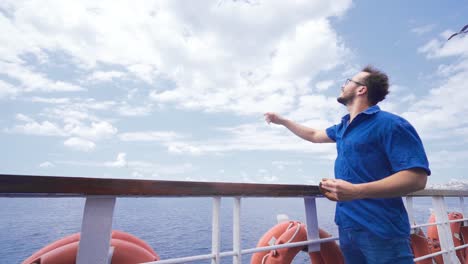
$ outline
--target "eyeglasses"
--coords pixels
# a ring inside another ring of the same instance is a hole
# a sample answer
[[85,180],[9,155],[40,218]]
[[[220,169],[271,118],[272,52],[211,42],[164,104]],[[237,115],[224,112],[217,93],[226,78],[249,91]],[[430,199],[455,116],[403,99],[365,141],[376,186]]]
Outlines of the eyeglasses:
[[349,82],[352,82],[362,86],[367,86],[365,84],[355,81],[351,79],[346,79],[345,83],[344,84],[345,87]]

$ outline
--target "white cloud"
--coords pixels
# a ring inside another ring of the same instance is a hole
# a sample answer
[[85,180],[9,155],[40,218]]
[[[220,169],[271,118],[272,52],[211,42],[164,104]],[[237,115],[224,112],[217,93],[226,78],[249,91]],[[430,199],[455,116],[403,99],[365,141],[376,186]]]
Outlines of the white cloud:
[[121,116],[145,116],[149,115],[152,111],[153,109],[152,104],[148,104],[141,106],[132,106],[125,102],[123,102],[117,111]]
[[52,108],[46,108],[40,115],[50,119],[56,119],[66,124],[73,123],[71,124],[76,124],[87,121],[98,121],[99,119],[88,111],[87,109],[83,109],[83,107],[78,107],[72,104],[70,105],[65,105]]
[[435,27],[437,25],[433,24],[429,24],[427,25],[421,26],[412,28],[411,31],[419,35],[423,35],[423,34],[431,32]]
[[202,152],[202,150],[198,147],[184,143],[176,143],[172,142],[168,144],[168,152],[171,153],[180,154],[185,153],[183,154],[200,155]]
[[75,150],[80,151],[89,152],[95,149],[95,145],[96,146],[94,142],[85,139],[73,137],[68,139],[64,142],[64,144],[65,146]]
[[[468,37],[453,38],[449,41],[445,40],[451,34],[446,30],[437,38],[431,40],[417,50],[430,60],[435,61],[442,58],[452,58],[450,64],[440,64],[434,75],[437,79],[433,80],[434,85],[426,95],[414,97],[414,95],[407,98],[408,107],[401,115],[407,119],[416,127],[425,144],[431,168],[434,174],[444,177],[449,175],[440,175],[449,172],[451,176],[464,175],[464,161],[468,159],[468,152],[464,151],[468,145],[468,122],[466,118],[468,111],[468,91],[464,89],[468,75]],[[440,187],[458,188],[456,183],[453,187],[446,185]],[[398,104],[403,105],[401,100]]]
[[44,162],[40,164],[39,165],[40,168],[51,168],[56,166],[51,162],[47,161],[45,162]]
[[319,92],[327,90],[332,86],[335,85],[335,81],[333,80],[324,80],[326,81],[321,81],[317,83],[316,82],[316,87]]
[[64,136],[67,134],[56,124],[48,121],[38,122],[25,115],[21,114],[17,114],[16,119],[20,121],[26,122],[25,124],[17,125],[11,130],[8,132],[17,132],[25,134],[35,135],[48,136]]
[[[426,55],[428,59],[451,57],[455,56],[460,58],[449,68],[441,66],[437,70],[442,73],[441,85],[433,87],[428,94],[412,104],[403,116],[411,121],[422,133],[426,138],[439,140],[446,139],[452,139],[457,132],[468,126],[468,122],[465,121],[468,111],[468,107],[466,103],[468,100],[468,90],[460,88],[466,86],[466,81],[468,78],[468,36],[453,39],[449,41],[443,40],[448,33],[444,32],[439,39],[433,39],[418,50]],[[468,141],[467,135],[457,135],[458,139],[463,138]]]
[[259,169],[257,172],[257,174],[261,182],[265,182],[270,183],[278,182],[279,178],[277,176],[273,175],[272,174],[269,170],[265,169]]
[[118,105],[116,102],[107,100],[108,101],[98,101],[92,98],[88,98],[84,99],[80,98],[67,98],[33,97],[33,98],[25,100],[40,103],[52,104],[54,106],[45,108],[41,112],[37,113],[38,116],[50,119],[58,120],[66,124],[71,123],[75,124],[90,121],[98,123],[101,122],[107,122],[96,116],[97,111],[113,111],[115,106]]
[[440,64],[437,70],[437,74],[443,77],[448,77],[453,74],[462,71],[468,71],[468,63],[457,63],[453,64]]
[[97,140],[107,138],[109,138],[117,134],[118,129],[108,122],[104,121],[98,122],[92,122],[90,126],[79,124],[66,124],[65,128],[68,134],[88,139]]
[[98,141],[109,139],[115,136],[118,131],[111,122],[100,118],[91,113],[91,111],[100,111],[109,109],[116,104],[112,101],[97,101],[93,99],[69,98],[56,98],[32,97],[24,100],[39,103],[51,104],[53,108],[46,108],[41,112],[34,114],[38,117],[33,117],[23,114],[18,114],[15,116],[16,124],[9,128],[3,130],[8,133],[19,133],[29,135],[63,137],[70,138],[64,142],[65,146],[76,150],[88,152],[94,150]]
[[[156,107],[170,107],[209,112],[228,112],[240,115],[256,115],[260,119],[264,111],[276,111],[315,127],[325,128],[338,120],[340,111],[336,99],[311,94],[311,83],[320,92],[334,84],[332,80],[317,82],[317,76],[332,69],[346,67],[351,53],[332,26],[329,19],[341,16],[351,5],[351,0],[325,1],[267,1],[254,3],[247,1],[207,1],[192,3],[181,1],[84,1],[72,2],[31,0],[27,2],[10,1],[0,14],[0,28],[5,34],[1,36],[0,57],[4,59],[0,73],[8,76],[6,83],[24,92],[37,93],[41,92],[90,91],[70,98],[33,97],[34,107],[46,107],[36,113],[17,119],[18,126],[32,135],[35,130],[44,134],[66,137],[65,146],[84,151],[94,150],[98,141],[117,136],[123,141],[154,141],[165,147],[169,153],[197,155],[256,150],[264,151],[277,150],[313,153],[326,158],[335,155],[334,145],[314,145],[297,138],[282,127],[253,124],[248,124],[219,129],[221,137],[198,139],[168,131],[151,131],[118,133],[116,118],[149,115]],[[115,160],[95,164],[106,168],[127,169],[137,176],[175,174],[195,170],[190,162],[182,166],[165,167],[152,161],[130,161],[122,151]],[[92,85],[100,86],[99,82],[112,82],[104,90],[92,91]],[[119,98],[116,90],[125,93],[125,98]],[[266,175],[266,180],[275,180],[276,176]],[[94,95],[96,99],[76,97]],[[106,97],[116,101],[98,101]],[[125,87],[129,83],[138,87]],[[61,73],[68,78],[60,79]],[[138,97],[150,95],[142,100]],[[129,81],[119,83],[115,80]]]
[[[289,132],[283,127],[272,125],[245,124],[234,127],[227,127],[217,129],[221,132],[225,133],[221,139],[216,140],[212,139],[191,141],[184,138],[172,138],[174,139],[163,138],[159,140],[163,145],[167,146],[169,152],[175,154],[199,155],[208,154],[219,154],[228,152],[243,151],[267,151],[271,150],[280,151],[289,151],[310,152],[320,154],[320,157],[327,159],[336,156],[335,146],[332,144],[312,144],[296,137]],[[148,139],[148,134],[141,138]]]
[[411,89],[407,87],[395,84],[394,84],[389,87],[390,94],[386,96],[386,98],[383,102],[379,103],[380,109],[387,111],[397,113],[401,111],[401,109],[407,109],[412,105],[417,102],[420,98],[411,92]]
[[15,117],[17,120],[27,122],[33,122],[33,119],[28,116],[25,115],[20,113],[21,114],[16,114]]
[[135,178],[142,178],[145,176],[143,174],[137,171],[133,171],[132,173],[132,177]]
[[155,91],[152,91],[149,96],[150,96],[150,98],[158,102],[164,103],[171,102],[176,102],[181,99],[184,98],[183,92],[174,90],[168,90],[166,91],[159,92]]
[[126,73],[119,71],[95,71],[89,76],[87,77],[88,81],[101,81],[99,82],[111,81],[115,79],[120,79],[126,76]]
[[456,168],[456,169],[465,167],[465,162],[468,156],[468,151],[464,150],[455,150],[446,148],[442,150],[436,151],[431,152],[428,158],[433,169],[441,169]]
[[[417,128],[421,129],[426,136],[430,138],[438,138],[442,137],[449,138],[453,135],[454,129],[465,127],[468,123],[464,121],[468,110],[466,103],[468,99],[468,90],[459,88],[464,86],[468,77],[468,71],[463,71],[454,74],[444,80],[441,86],[431,89],[429,94],[413,104],[403,115],[403,116],[411,121]],[[468,64],[468,60],[461,63]]]
[[[43,74],[21,67],[21,55],[28,53],[47,62],[55,53],[66,54],[74,66],[90,72],[90,80],[110,80],[114,78],[125,78],[131,74],[150,84],[161,77],[175,84],[173,89],[160,87],[153,91],[151,98],[160,103],[172,102],[179,107],[209,111],[231,111],[241,114],[262,113],[266,107],[285,110],[293,109],[296,95],[305,93],[308,81],[319,73],[346,63],[348,51],[329,23],[331,17],[341,16],[351,5],[351,0],[335,1],[302,1],[298,2],[268,1],[251,4],[241,1],[187,3],[183,1],[121,1],[117,2],[109,1],[64,3],[60,1],[49,1],[9,2],[8,17],[1,15],[0,26],[9,38],[1,38],[4,49],[0,49],[0,57],[14,61],[7,72],[24,84],[26,90],[63,91],[75,91],[83,88],[72,84],[51,80]],[[120,70],[108,71],[100,69],[100,65],[114,65]]]
[[418,52],[426,54],[427,58],[433,59],[436,58],[449,57],[456,56],[460,56],[465,58],[468,57],[468,35],[466,34],[457,36],[453,38],[449,41],[447,41],[448,35],[449,37],[451,33],[448,31],[442,33],[440,39],[433,39],[418,49]]
[[137,88],[133,88],[129,90],[127,95],[127,99],[130,99],[128,100],[135,98],[136,94],[138,93],[138,89]]
[[301,160],[296,160],[298,161],[273,161],[271,162],[273,166],[279,169],[279,170],[283,170],[287,167],[294,166],[298,166],[303,164]]
[[161,177],[165,175],[175,175],[179,174],[183,175],[193,171],[196,168],[190,163],[183,163],[175,165],[167,165],[159,164],[155,162],[141,161],[130,161],[127,166],[135,171],[145,175],[160,175]]
[[53,116],[56,118],[58,117],[63,118],[63,125],[46,120],[46,121],[39,122],[30,117],[23,114],[17,114],[16,119],[24,124],[15,125],[13,129],[9,129],[8,132],[17,132],[31,135],[54,136],[70,136],[82,138],[90,140],[100,140],[113,137],[118,131],[112,124],[106,121],[99,121],[93,122],[89,125],[84,124],[82,120],[89,118],[86,114],[72,111],[68,112],[64,112],[56,111],[60,116]]
[[40,73],[35,72],[22,65],[13,63],[8,63],[0,61],[0,68],[2,69],[0,72],[16,80],[21,84],[19,86],[22,92],[32,92],[36,91],[49,92],[69,92],[82,91],[85,89],[71,83],[58,80],[52,80]]
[[271,150],[280,151],[287,151],[310,152],[320,154],[320,157],[327,160],[336,156],[335,146],[332,144],[313,144],[298,138],[284,128],[276,125],[268,125],[262,122],[261,124],[244,124],[239,126],[218,128],[216,133],[222,133],[221,139],[208,139],[192,140],[188,137],[171,131],[149,131],[121,133],[118,138],[123,141],[151,141],[158,142],[167,148],[168,152],[174,154],[194,155],[219,154],[228,152],[245,151],[267,151]]
[[[86,167],[90,167],[111,168],[119,170],[127,171],[127,170],[131,171],[131,176],[139,178],[153,179],[165,177],[166,181],[168,176],[179,175],[188,175],[186,174],[192,172],[197,169],[192,163],[178,163],[174,165],[166,164],[160,164],[155,161],[133,160],[127,160],[126,153],[119,153],[115,161],[106,161],[102,162],[90,161],[56,161],[57,164],[61,164],[73,166]],[[116,178],[114,177],[120,177],[116,174],[108,177]],[[125,173],[123,177],[127,177],[128,173]]]
[[154,80],[158,73],[158,72],[153,65],[149,64],[133,64],[135,65],[128,66],[128,70],[135,75],[146,82],[151,84]]
[[468,180],[452,179],[446,183],[432,184],[426,187],[426,189],[441,189],[460,190],[468,190]]
[[298,107],[287,116],[287,117],[318,129],[324,129],[338,122],[345,113],[346,109],[341,105],[337,102],[335,97],[328,97],[321,95],[306,95],[298,97]]
[[15,97],[19,92],[20,90],[13,85],[12,85],[9,83],[5,82],[2,80],[0,80],[0,99],[5,98]]
[[71,99],[69,98],[55,98],[37,97],[33,97],[29,100],[32,102],[42,103],[53,104],[67,104],[71,102]]
[[126,153],[119,153],[117,156],[116,160],[111,162],[106,162],[105,165],[109,167],[119,168],[128,166],[128,163],[126,159]]
[[144,131],[142,132],[134,132],[120,133],[119,136],[120,140],[125,141],[155,141],[159,142],[172,141],[176,139],[181,138],[182,136],[172,131]]
[[321,71],[331,69],[338,65],[348,53],[347,49],[340,43],[330,25],[326,19],[319,19],[306,22],[297,26],[294,31],[284,36],[277,47],[276,53],[272,61],[272,74],[282,76],[288,80],[308,78]]
[[76,106],[84,109],[99,110],[107,110],[111,108],[117,104],[116,102],[112,101],[97,101],[94,99],[91,98],[84,100],[81,102],[76,103]]

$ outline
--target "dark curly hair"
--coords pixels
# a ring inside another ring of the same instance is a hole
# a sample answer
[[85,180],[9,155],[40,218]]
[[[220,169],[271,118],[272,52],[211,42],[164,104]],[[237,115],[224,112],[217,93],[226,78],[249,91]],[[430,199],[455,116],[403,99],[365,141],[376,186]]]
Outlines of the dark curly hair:
[[383,72],[370,65],[368,65],[362,69],[362,72],[370,73],[363,82],[367,86],[368,92],[368,101],[372,104],[370,105],[375,105],[381,101],[385,99],[386,96],[389,92],[389,80],[387,75]]

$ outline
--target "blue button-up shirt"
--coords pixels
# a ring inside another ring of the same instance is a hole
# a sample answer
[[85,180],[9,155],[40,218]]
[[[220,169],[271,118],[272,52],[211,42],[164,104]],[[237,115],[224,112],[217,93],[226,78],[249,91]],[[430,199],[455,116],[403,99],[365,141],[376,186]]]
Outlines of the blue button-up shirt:
[[[377,106],[372,106],[359,114],[349,123],[350,115],[345,115],[342,119],[341,123],[330,127],[326,130],[328,137],[336,142],[337,150],[337,158],[335,162],[335,177],[356,184],[380,180],[400,171],[415,168],[422,168],[430,175],[430,169],[423,145],[415,129],[404,119],[396,115],[383,111]],[[410,227],[407,214],[401,197],[396,198],[374,199],[363,199],[350,201],[338,202],[336,207],[335,222],[341,228],[363,228],[381,237],[386,238],[408,236],[410,232]]]

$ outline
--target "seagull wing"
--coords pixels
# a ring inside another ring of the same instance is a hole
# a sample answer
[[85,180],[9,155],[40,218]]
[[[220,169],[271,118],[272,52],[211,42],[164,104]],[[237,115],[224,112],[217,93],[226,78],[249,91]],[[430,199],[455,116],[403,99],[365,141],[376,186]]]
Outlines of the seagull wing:
[[464,33],[468,33],[468,24],[466,25],[458,32],[451,35],[447,40],[447,41],[456,36],[459,34]]
[[467,33],[468,33],[468,24],[466,25],[462,28],[460,32]]
[[455,33],[451,35],[447,40],[447,41],[454,37],[455,36],[459,34],[460,33]]

